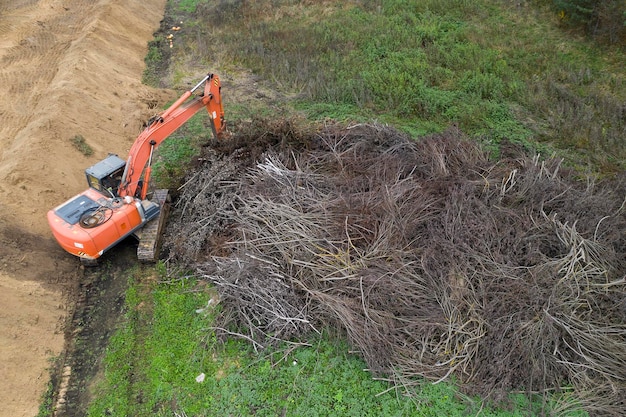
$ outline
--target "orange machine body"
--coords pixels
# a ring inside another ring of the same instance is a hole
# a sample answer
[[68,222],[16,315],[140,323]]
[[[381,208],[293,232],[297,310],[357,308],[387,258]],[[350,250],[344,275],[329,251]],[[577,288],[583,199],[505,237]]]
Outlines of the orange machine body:
[[[224,114],[221,99],[221,85],[218,75],[209,74],[192,89],[186,92],[164,112],[150,120],[147,126],[137,138],[132,146],[126,161],[112,154],[85,171],[89,188],[48,212],[47,217],[52,233],[62,248],[85,261],[91,261],[99,258],[102,254],[158,216],[161,210],[160,203],[147,199],[153,151],[177,129],[203,108],[207,110],[214,135],[217,139],[224,129]],[[193,92],[204,85],[203,93],[190,100]]]
[[[127,237],[140,228],[147,222],[143,208],[139,199],[124,200],[107,196],[92,188],[88,189],[62,205],[48,212],[48,220],[54,236],[62,248],[76,256],[88,259],[97,259],[108,249]],[[80,221],[80,216],[89,211],[98,211],[102,213],[104,222],[94,227],[85,227]],[[65,207],[66,213],[61,212]]]

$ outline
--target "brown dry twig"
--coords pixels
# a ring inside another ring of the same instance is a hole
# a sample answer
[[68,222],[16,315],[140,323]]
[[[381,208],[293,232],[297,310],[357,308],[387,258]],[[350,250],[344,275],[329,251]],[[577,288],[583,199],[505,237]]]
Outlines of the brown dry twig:
[[[207,156],[207,164],[190,175],[178,202],[180,220],[170,225],[169,256],[194,267],[198,274],[217,285],[224,306],[242,330],[228,330],[252,339],[257,346],[306,337],[307,333],[330,325],[343,331],[374,373],[406,387],[419,383],[419,376],[436,382],[454,375],[466,391],[501,400],[510,389],[547,394],[570,391],[593,415],[617,415],[626,395],[626,303],[624,299],[626,268],[626,217],[623,212],[624,184],[579,183],[555,160],[543,160],[518,153],[496,162],[455,129],[415,141],[392,129],[381,125],[327,126],[319,132],[298,134],[294,126],[259,125],[237,140],[236,150]],[[558,407],[565,410],[577,402],[564,399]],[[245,140],[251,140],[255,150],[246,150]],[[269,138],[264,149],[259,138]]]

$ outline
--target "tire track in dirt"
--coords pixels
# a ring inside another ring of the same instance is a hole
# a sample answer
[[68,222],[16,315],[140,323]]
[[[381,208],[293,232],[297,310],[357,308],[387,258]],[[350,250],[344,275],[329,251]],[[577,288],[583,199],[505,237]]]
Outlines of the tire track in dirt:
[[[173,93],[154,90],[140,84],[147,46],[163,15],[166,0],[98,0],[13,0],[0,2],[0,116],[4,122],[0,126],[0,296],[3,312],[0,319],[0,417],[32,416],[36,414],[47,379],[48,359],[61,353],[64,342],[60,325],[67,316],[72,316],[73,303],[69,296],[76,293],[81,275],[78,262],[61,250],[51,237],[45,218],[45,212],[86,188],[83,170],[111,152],[125,154],[140,130],[142,122],[172,97]],[[70,139],[80,133],[95,152],[88,158],[72,146]]]
[[100,266],[86,269],[81,281],[75,308],[70,318],[71,342],[66,347],[65,354],[53,379],[56,395],[53,399],[55,406],[54,417],[85,417],[98,382],[98,376],[103,374],[102,360],[110,338],[122,317],[128,278],[128,267],[136,262],[137,245],[130,238],[105,254],[106,260]]
[[[58,73],[61,62],[78,33],[84,32],[92,20],[82,19],[83,16],[93,16],[96,7],[93,2],[84,1],[68,2],[68,6],[62,6],[60,2],[49,1],[31,5],[25,9],[18,10],[20,18],[18,24],[3,25],[0,37],[12,40],[12,45],[0,53],[0,78],[2,82],[0,92],[3,99],[0,103],[0,113],[16,122],[4,125],[0,131],[1,144],[0,164],[13,156],[16,150],[25,145],[27,138],[19,135],[32,121],[38,119],[37,109],[52,81]],[[37,15],[34,21],[23,17]]]
[[[163,96],[139,86],[138,82],[143,66],[143,56],[131,57],[125,52],[126,48],[146,51],[146,38],[137,43],[144,15],[153,8],[137,2],[106,1],[96,2],[84,1],[42,2],[35,8],[29,5],[28,12],[41,14],[27,24],[18,25],[18,30],[0,35],[12,37],[14,45],[0,52],[1,76],[2,80],[0,114],[16,122],[2,127],[0,131],[0,178],[8,178],[11,186],[34,189],[43,201],[53,206],[78,191],[83,181],[82,176],[56,169],[59,182],[48,181],[47,175],[35,180],[24,174],[30,171],[30,163],[25,167],[20,162],[26,160],[45,163],[49,159],[38,156],[40,150],[58,157],[59,166],[72,166],[81,155],[69,145],[69,139],[78,134],[84,136],[97,153],[125,151],[124,139],[133,138],[138,132],[139,123],[135,124],[120,137],[120,128],[129,115],[119,113],[117,105],[126,101],[122,95],[135,99],[136,92],[124,92],[124,87],[131,86],[157,96],[156,101],[163,102]],[[46,194],[58,190],[60,184],[61,190],[72,189],[59,199],[52,199]],[[46,230],[45,221],[41,215],[33,221],[42,232]],[[132,66],[140,71],[130,80],[124,73]],[[130,114],[140,119],[146,108]],[[21,196],[6,201],[21,201]],[[108,143],[102,143],[105,136]]]

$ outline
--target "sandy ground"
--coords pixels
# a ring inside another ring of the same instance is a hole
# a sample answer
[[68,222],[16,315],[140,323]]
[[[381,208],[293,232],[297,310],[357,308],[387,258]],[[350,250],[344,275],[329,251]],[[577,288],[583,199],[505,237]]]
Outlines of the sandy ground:
[[[125,158],[132,142],[140,131],[142,122],[163,108],[166,101],[175,97],[172,92],[152,90],[140,83],[147,46],[163,15],[166,0],[0,0],[0,216],[0,380],[0,417],[33,416],[37,414],[40,399],[48,381],[49,360],[64,351],[63,324],[72,307],[72,290],[82,275],[78,261],[61,250],[51,236],[45,218],[46,212],[86,188],[83,170],[112,152]],[[81,134],[95,152],[87,158],[71,145],[70,138]]]

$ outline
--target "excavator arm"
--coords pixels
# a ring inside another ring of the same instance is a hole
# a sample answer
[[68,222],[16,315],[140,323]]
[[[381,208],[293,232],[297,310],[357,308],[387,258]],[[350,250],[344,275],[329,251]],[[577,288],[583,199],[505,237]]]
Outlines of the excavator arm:
[[[224,129],[224,114],[221,97],[221,85],[219,77],[214,74],[209,74],[193,88],[185,93],[164,112],[150,121],[148,125],[135,141],[130,150],[123,176],[117,194],[121,197],[129,196],[133,197],[137,196],[143,200],[146,198],[152,162],[153,152],[161,143],[199,111],[204,107],[208,112],[214,136],[218,139]],[[204,85],[204,92],[188,102],[194,91],[198,89]]]

